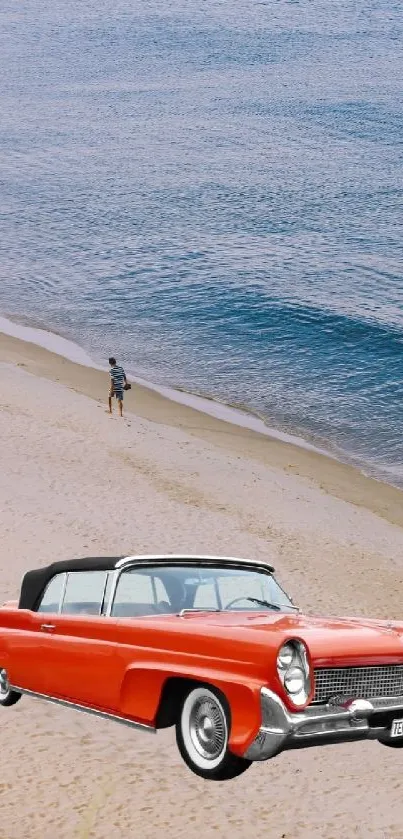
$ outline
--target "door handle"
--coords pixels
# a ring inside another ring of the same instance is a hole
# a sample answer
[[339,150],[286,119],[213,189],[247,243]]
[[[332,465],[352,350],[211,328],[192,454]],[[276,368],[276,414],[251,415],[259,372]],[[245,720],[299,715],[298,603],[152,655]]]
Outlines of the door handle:
[[41,630],[46,631],[50,631],[55,629],[56,627],[54,624],[46,623],[42,624],[41,625]]

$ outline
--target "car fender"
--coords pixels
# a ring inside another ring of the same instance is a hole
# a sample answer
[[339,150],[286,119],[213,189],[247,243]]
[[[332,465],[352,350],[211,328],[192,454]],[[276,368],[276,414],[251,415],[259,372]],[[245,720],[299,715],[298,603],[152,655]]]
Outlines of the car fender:
[[10,606],[9,602],[5,602],[0,608],[0,666],[8,671],[10,670],[10,663],[12,659],[10,652],[10,647],[12,647],[12,639],[13,633],[20,630],[20,616],[17,610]]
[[169,663],[165,665],[160,662],[144,662],[127,667],[121,687],[119,712],[122,716],[129,717],[146,725],[155,726],[161,699],[165,686],[169,679],[178,679],[190,682],[208,683],[222,692],[226,698],[230,707],[231,723],[229,746],[234,753],[242,754],[257,734],[261,723],[260,692],[263,683],[253,678],[247,681],[239,673],[218,671],[210,667],[190,666],[178,668]]

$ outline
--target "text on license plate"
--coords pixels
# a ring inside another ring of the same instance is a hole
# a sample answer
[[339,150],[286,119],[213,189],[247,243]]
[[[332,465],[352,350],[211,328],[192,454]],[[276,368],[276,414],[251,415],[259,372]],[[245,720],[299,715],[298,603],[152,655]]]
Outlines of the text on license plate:
[[397,737],[403,737],[403,719],[395,719],[392,723],[390,736],[392,737],[390,738]]

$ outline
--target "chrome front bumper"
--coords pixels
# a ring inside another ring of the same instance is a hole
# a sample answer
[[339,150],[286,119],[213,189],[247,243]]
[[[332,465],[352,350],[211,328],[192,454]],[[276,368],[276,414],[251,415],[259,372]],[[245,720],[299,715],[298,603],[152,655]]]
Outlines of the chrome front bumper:
[[403,697],[367,699],[351,699],[341,705],[332,704],[310,706],[299,712],[293,713],[288,710],[280,698],[266,687],[261,689],[261,702],[262,724],[256,737],[243,756],[252,761],[266,760],[285,750],[366,739],[376,739],[387,743],[390,739],[390,725],[394,717],[403,717]]

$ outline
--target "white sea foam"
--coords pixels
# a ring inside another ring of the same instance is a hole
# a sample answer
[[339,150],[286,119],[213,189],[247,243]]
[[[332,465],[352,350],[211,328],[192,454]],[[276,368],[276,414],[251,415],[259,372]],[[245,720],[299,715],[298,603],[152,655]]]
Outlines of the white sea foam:
[[73,362],[86,366],[96,366],[88,354],[80,347],[75,343],[56,334],[45,330],[15,323],[4,317],[0,316],[0,331],[8,335],[42,347],[49,351],[62,356]]

